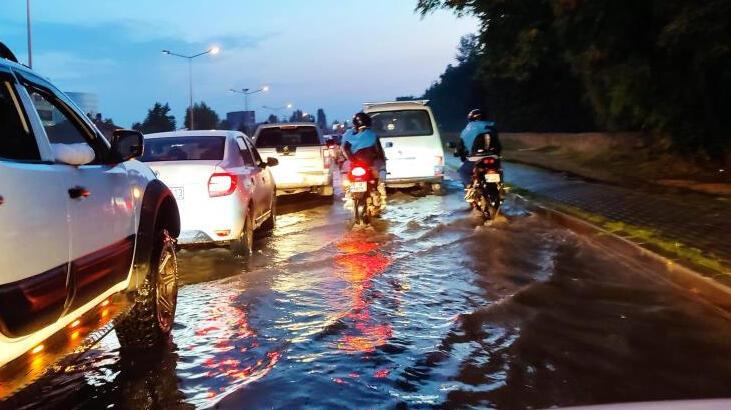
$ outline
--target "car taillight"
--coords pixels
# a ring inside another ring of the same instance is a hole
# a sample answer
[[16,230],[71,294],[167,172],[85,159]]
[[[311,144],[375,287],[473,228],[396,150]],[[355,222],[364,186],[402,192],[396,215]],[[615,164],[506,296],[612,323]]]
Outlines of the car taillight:
[[354,167],[351,171],[351,175],[355,177],[362,177],[366,175],[366,169],[358,166],[359,167]]
[[208,187],[209,197],[218,197],[230,195],[236,190],[237,180],[235,176],[228,173],[215,173],[209,178]]
[[491,157],[488,157],[483,159],[483,163],[488,165],[492,165],[496,163],[496,159]]

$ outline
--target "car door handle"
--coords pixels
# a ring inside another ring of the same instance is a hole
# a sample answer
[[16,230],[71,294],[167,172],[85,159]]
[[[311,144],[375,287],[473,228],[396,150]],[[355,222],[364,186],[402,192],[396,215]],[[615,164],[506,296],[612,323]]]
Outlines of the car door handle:
[[78,186],[71,188],[68,191],[70,198],[74,199],[85,198],[89,197],[92,193],[86,189],[86,188]]

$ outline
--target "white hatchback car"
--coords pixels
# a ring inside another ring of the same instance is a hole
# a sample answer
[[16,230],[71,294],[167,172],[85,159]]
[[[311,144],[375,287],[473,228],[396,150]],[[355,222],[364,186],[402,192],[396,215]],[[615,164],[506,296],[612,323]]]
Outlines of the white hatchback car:
[[440,135],[434,115],[426,101],[401,101],[397,102],[369,103],[364,104],[364,112],[370,115],[373,121],[373,129],[379,137],[386,156],[386,166],[387,170],[386,185],[395,188],[412,186],[422,184],[431,186],[433,192],[439,194],[443,193],[444,159],[444,153]]
[[276,216],[276,188],[269,168],[278,164],[274,157],[263,161],[246,134],[235,131],[176,131],[170,132],[145,135],[145,152],[141,158],[173,192],[180,210],[181,232],[177,242],[182,245],[195,245],[210,244],[218,246],[229,246],[236,256],[248,257],[252,250],[254,229],[270,231],[274,228]]
[[279,161],[279,166],[272,171],[279,193],[289,194],[301,192],[314,192],[325,197],[333,197],[333,151],[329,149],[317,126],[313,123],[287,123],[285,124],[265,124],[260,126],[254,134],[255,145],[262,155],[275,158]]

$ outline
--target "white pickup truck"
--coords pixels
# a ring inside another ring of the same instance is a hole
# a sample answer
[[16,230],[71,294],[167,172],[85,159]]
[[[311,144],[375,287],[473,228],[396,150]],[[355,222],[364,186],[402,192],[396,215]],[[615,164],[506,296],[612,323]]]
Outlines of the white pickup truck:
[[109,142],[71,100],[47,81],[16,62],[12,54],[0,43],[0,401],[40,375],[55,362],[81,347],[88,336],[101,335],[114,325],[122,349],[148,349],[167,341],[173,324],[177,300],[177,272],[175,239],[181,229],[177,205],[171,191],[156,178],[150,168],[134,159],[143,153],[143,135],[137,131],[117,130]]
[[301,192],[314,192],[325,197],[333,197],[333,154],[325,142],[318,127],[312,123],[288,123],[284,124],[264,124],[258,128],[253,137],[256,148],[262,157],[269,157],[277,159],[279,165],[271,170],[276,185],[278,194],[289,194]]

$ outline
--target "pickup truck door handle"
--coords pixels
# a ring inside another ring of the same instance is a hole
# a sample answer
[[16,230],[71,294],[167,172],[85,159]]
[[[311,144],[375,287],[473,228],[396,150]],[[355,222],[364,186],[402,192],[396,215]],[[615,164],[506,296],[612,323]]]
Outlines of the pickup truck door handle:
[[89,197],[92,193],[86,189],[86,188],[78,186],[71,188],[68,191],[70,198],[74,199],[85,198]]

